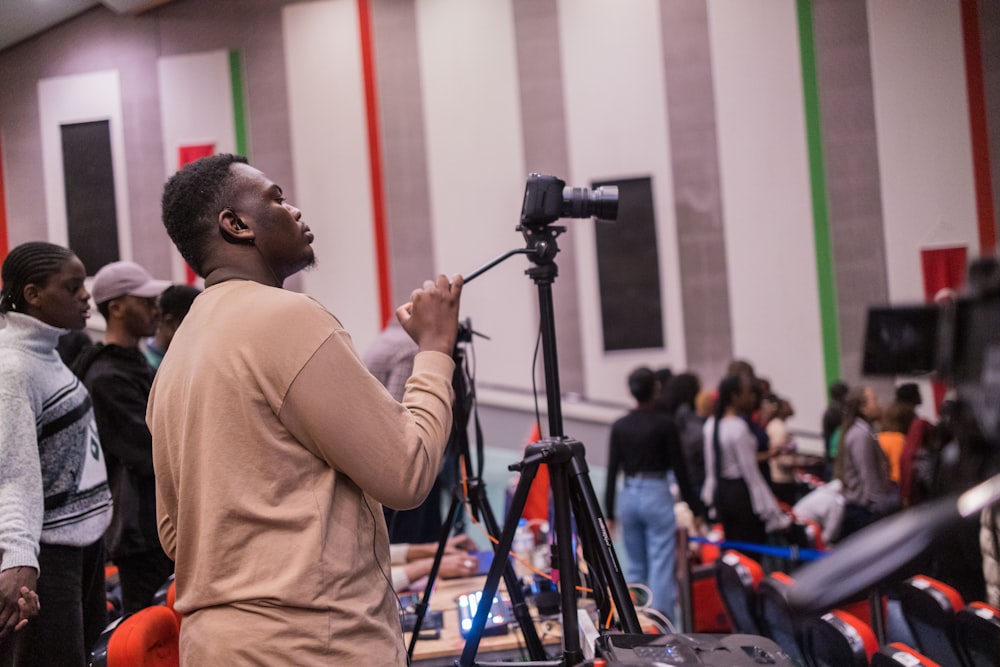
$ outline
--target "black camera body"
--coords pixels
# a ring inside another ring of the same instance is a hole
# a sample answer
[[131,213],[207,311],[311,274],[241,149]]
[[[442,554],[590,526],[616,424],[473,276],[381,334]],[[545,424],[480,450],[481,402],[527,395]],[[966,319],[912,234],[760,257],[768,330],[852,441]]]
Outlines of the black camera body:
[[984,439],[995,447],[1000,448],[1000,265],[995,258],[983,258],[970,264],[967,291],[943,304],[894,307],[874,307],[869,309],[865,340],[863,374],[868,375],[925,375],[933,372],[936,378],[948,381],[956,390],[958,400],[972,412]]
[[521,225],[527,227],[538,227],[547,225],[561,218],[579,218],[592,217],[602,220],[616,220],[618,211],[618,186],[604,186],[595,189],[567,187],[563,180],[553,176],[531,173],[527,179],[521,216]]

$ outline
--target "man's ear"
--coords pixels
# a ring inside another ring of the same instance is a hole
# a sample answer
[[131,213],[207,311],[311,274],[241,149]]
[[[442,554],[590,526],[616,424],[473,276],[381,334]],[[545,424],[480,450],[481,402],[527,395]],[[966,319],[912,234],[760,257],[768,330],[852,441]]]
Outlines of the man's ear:
[[219,213],[218,222],[221,234],[224,239],[231,243],[253,245],[255,236],[254,232],[248,227],[232,208],[227,207]]
[[118,297],[107,302],[107,308],[109,316],[109,319],[117,319],[118,316],[125,307],[124,301],[124,297]]

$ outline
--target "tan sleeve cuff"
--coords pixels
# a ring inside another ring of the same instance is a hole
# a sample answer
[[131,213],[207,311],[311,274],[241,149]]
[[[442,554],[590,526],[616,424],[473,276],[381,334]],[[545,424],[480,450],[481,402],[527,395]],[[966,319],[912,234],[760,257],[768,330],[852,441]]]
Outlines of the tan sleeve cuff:
[[424,351],[417,354],[414,359],[413,375],[423,372],[437,374],[450,380],[454,372],[455,364],[453,358],[440,352],[432,351]]

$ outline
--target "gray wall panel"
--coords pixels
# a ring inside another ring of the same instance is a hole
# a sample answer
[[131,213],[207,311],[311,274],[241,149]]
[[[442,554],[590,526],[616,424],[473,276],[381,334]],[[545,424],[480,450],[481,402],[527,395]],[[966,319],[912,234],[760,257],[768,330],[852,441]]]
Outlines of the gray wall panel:
[[[525,162],[528,171],[550,174],[567,180],[568,185],[585,187],[590,184],[570,182],[568,161],[557,4],[556,0],[514,0],[514,20],[519,74]],[[580,316],[577,301],[577,273],[571,234],[575,223],[571,221],[567,235],[562,238],[557,259],[559,274],[552,288],[560,375],[560,387],[563,392],[584,393],[584,382],[582,344],[580,334]],[[511,249],[523,244],[521,237],[511,234]],[[537,303],[529,303],[522,306],[537,311]],[[511,211],[511,218],[515,220],[519,211]]]
[[[667,121],[670,138],[683,314],[688,369],[700,375],[704,386],[711,387],[721,378],[732,356],[732,335],[725,250],[724,219],[722,207],[715,119],[715,107],[706,3],[687,0],[661,0],[664,69],[669,100]],[[665,313],[668,318],[679,314]]]
[[379,105],[382,117],[382,142],[384,187],[393,299],[395,306],[407,302],[412,291],[433,275],[435,270],[424,129],[424,120],[420,80],[415,7],[413,3],[390,0],[374,0],[372,10]]
[[814,4],[814,30],[824,153],[840,339],[842,377],[851,385],[861,378],[864,329],[869,305],[886,302],[888,297],[879,171],[866,6],[865,0],[817,0]]

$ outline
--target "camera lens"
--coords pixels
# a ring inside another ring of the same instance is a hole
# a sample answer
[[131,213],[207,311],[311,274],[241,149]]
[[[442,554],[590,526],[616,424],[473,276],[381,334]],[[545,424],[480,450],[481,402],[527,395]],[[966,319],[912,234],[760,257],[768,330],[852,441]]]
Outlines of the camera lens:
[[563,199],[561,217],[579,218],[590,217],[607,220],[616,220],[618,208],[618,186],[601,186],[592,191],[586,188],[564,187],[563,192]]

